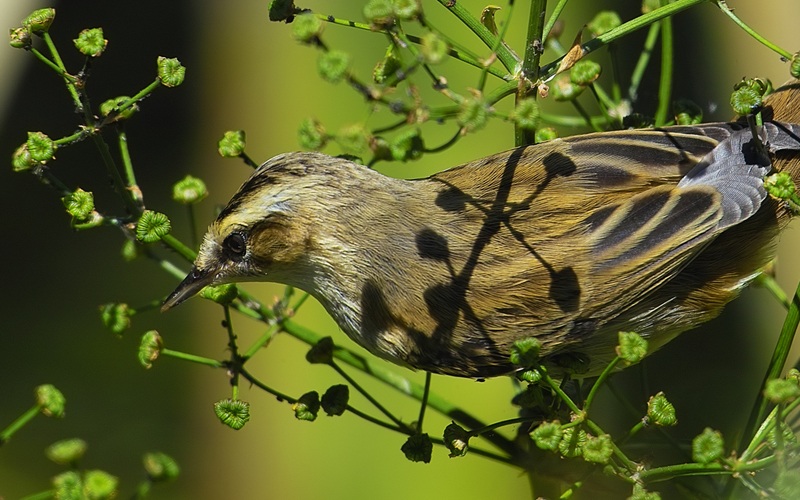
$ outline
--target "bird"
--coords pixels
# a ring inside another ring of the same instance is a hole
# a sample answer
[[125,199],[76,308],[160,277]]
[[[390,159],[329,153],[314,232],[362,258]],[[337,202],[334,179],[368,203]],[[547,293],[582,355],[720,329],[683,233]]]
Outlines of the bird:
[[165,312],[209,285],[253,281],[277,282],[303,289],[317,299],[347,335],[372,354],[406,367],[447,375],[482,379],[520,371],[509,356],[517,340],[538,339],[540,364],[555,374],[589,376],[599,373],[614,357],[620,331],[635,331],[648,341],[651,353],[680,333],[715,317],[773,259],[778,236],[794,214],[786,202],[766,194],[763,181],[770,172],[787,171],[796,182],[800,173],[800,82],[794,80],[766,98],[763,124],[752,128],[745,121],[589,133],[515,148],[414,180],[392,178],[350,160],[310,151],[279,154],[257,168],[210,225],[191,271],[162,304]]

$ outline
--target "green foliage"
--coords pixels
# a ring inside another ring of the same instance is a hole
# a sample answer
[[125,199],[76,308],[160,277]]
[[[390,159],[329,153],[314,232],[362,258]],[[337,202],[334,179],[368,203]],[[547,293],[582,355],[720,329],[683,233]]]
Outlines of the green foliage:
[[249,421],[250,417],[249,411],[250,407],[249,403],[241,400],[225,399],[214,403],[214,410],[217,417],[223,424],[234,430],[239,430]]
[[343,414],[347,408],[349,397],[349,386],[342,384],[338,384],[330,387],[328,389],[321,397],[321,406],[327,415],[332,416],[339,416]]
[[234,131],[226,131],[218,143],[218,153],[223,157],[237,157],[243,154],[246,144],[246,135],[244,131],[240,130],[236,130]]
[[83,54],[89,57],[98,57],[102,54],[106,47],[108,42],[104,37],[102,28],[83,29],[74,41],[76,48]]
[[198,203],[208,196],[208,191],[204,182],[200,178],[188,175],[173,185],[173,200],[179,203],[187,205]]
[[296,419],[306,421],[312,421],[316,420],[321,405],[319,395],[315,390],[304,394],[291,406],[295,414]]
[[41,412],[48,417],[62,418],[64,415],[66,400],[62,393],[51,384],[45,384],[37,387],[36,390],[36,395],[37,403]]
[[154,211],[146,210],[141,216],[136,226],[136,236],[138,240],[144,243],[153,243],[160,240],[171,231],[171,224],[169,219],[166,214]]
[[159,55],[157,62],[158,70],[158,77],[161,83],[166,87],[175,87],[181,85],[185,78],[186,67],[182,66],[177,58],[167,58]]
[[47,458],[57,464],[68,465],[75,463],[83,457],[89,445],[83,439],[76,438],[59,441],[50,445],[45,451]]
[[409,436],[405,442],[401,447],[401,450],[409,461],[429,463],[432,456],[433,444],[428,434],[414,434]]
[[535,338],[531,337],[526,339],[515,341],[512,347],[510,358],[511,363],[517,366],[524,367],[535,367],[539,362],[539,354],[541,346],[541,342]]
[[445,445],[449,451],[449,456],[452,458],[465,456],[469,448],[469,441],[471,437],[469,433],[462,427],[454,422],[452,422],[445,428],[443,436]]
[[635,332],[618,332],[619,344],[617,348],[617,355],[629,364],[635,364],[640,362],[648,353],[648,344],[646,340]]
[[667,399],[663,392],[660,392],[649,399],[647,406],[647,414],[648,422],[657,426],[665,427],[677,425],[677,418],[675,408]]
[[692,442],[692,459],[696,462],[703,464],[708,464],[721,458],[724,453],[724,442],[721,433],[712,429],[707,427],[702,433],[694,438]]
[[144,368],[148,369],[152,367],[152,363],[158,358],[163,348],[163,341],[159,333],[155,330],[148,331],[142,336],[138,352],[138,359],[140,363]]

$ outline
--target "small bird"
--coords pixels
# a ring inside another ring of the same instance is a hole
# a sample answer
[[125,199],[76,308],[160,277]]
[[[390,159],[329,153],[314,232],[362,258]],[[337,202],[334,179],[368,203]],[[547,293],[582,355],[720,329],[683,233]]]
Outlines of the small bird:
[[208,229],[191,272],[165,302],[162,311],[176,306],[207,285],[248,281],[269,281],[295,286],[315,296],[349,337],[375,355],[405,366],[442,374],[480,378],[514,372],[509,354],[515,341],[532,337],[541,341],[540,360],[555,373],[598,374],[613,357],[619,331],[635,331],[649,340],[651,352],[682,332],[712,318],[750,282],[773,257],[778,234],[792,216],[785,203],[767,195],[763,185],[768,172],[785,169],[798,181],[800,168],[800,85],[796,82],[775,92],[766,102],[772,119],[753,130],[745,122],[592,133],[513,149],[417,180],[394,179],[348,160],[313,152],[279,154],[259,167],[241,187]]

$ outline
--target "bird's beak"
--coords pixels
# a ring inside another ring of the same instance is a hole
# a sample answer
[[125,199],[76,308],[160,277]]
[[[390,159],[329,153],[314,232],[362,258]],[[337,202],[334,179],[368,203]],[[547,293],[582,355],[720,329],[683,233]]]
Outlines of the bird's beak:
[[198,269],[197,267],[193,267],[191,271],[177,287],[167,298],[162,306],[161,311],[164,312],[178,305],[189,298],[193,296],[206,286],[213,283],[214,273],[209,270]]

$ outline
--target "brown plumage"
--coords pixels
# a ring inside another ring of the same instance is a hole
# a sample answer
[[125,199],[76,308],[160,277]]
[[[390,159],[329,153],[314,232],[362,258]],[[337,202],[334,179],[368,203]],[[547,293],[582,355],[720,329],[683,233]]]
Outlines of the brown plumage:
[[[376,355],[411,367],[458,376],[483,377],[512,372],[509,354],[512,342],[532,336],[541,340],[543,361],[556,370],[596,374],[613,356],[619,330],[635,331],[649,339],[652,351],[683,331],[717,315],[773,256],[776,238],[791,216],[783,202],[767,197],[762,184],[771,160],[760,155],[749,127],[734,123],[588,134],[507,151],[418,180],[393,179],[346,160],[315,153],[291,153],[273,157],[254,172],[208,230],[193,270],[165,303],[164,310],[178,304],[206,285],[242,281],[272,281],[298,286],[315,296],[350,337]],[[800,124],[800,90],[796,84],[768,98],[776,119],[760,128],[759,136],[770,152],[773,170],[788,170],[797,181],[800,176]]]

